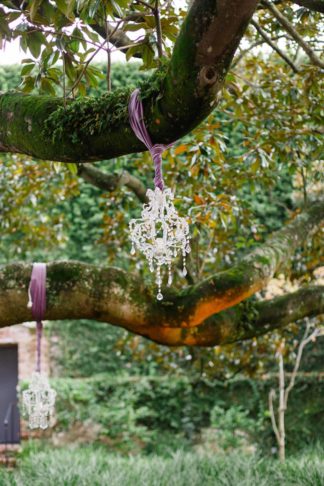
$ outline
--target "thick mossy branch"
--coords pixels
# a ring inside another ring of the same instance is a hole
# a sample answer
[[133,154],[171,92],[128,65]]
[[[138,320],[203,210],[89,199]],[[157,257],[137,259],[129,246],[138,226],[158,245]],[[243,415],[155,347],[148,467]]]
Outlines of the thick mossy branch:
[[228,270],[215,274],[204,281],[183,291],[182,296],[176,296],[177,306],[186,310],[178,317],[183,316],[181,327],[189,327],[196,326],[210,316],[236,304],[247,298],[263,288],[274,275],[289,259],[294,252],[311,233],[316,230],[324,219],[324,201],[318,201],[300,214],[290,223],[285,227],[272,235],[265,243],[249,253]]
[[249,301],[243,302],[229,309],[207,319],[200,326],[188,329],[179,328],[149,327],[140,330],[140,334],[155,342],[169,346],[194,346],[205,347],[238,342],[257,336],[265,334],[273,330],[284,327],[306,317],[313,317],[324,313],[324,286],[309,286],[301,289],[293,293],[271,299],[267,301],[253,302]]
[[[165,344],[200,344],[214,342],[229,342],[242,339],[267,329],[285,322],[291,322],[293,316],[302,316],[304,301],[300,301],[295,311],[301,314],[294,314],[294,309],[280,315],[280,305],[277,310],[265,303],[261,314],[258,304],[244,303],[240,307],[236,305],[265,286],[274,273],[320,224],[324,219],[324,202],[316,202],[284,228],[276,233],[264,244],[244,257],[239,263],[227,271],[221,272],[194,286],[190,286],[179,293],[170,293],[163,291],[165,298],[161,303],[155,299],[156,289],[145,286],[141,279],[123,270],[116,268],[107,268],[76,262],[54,262],[47,265],[47,289],[48,303],[46,315],[47,320],[66,319],[94,319],[123,327],[133,332]],[[31,311],[27,307],[27,291],[31,270],[31,264],[16,264],[0,266],[0,327],[31,320]],[[271,321],[272,309],[278,320],[277,324]],[[306,311],[310,313],[307,300]],[[228,313],[220,312],[229,309]]]
[[[242,341],[287,325],[305,317],[311,317],[324,313],[324,287],[320,286],[303,288],[294,293],[278,297],[268,301],[250,301],[244,302],[205,320],[200,326],[192,328],[169,327],[161,326],[157,313],[155,322],[145,326],[146,315],[152,305],[150,294],[143,288],[137,288],[139,282],[120,269],[104,269],[75,262],[60,262],[48,265],[47,278],[48,309],[46,315],[48,320],[75,319],[84,318],[102,321],[122,327],[136,334],[141,335],[155,342],[169,346],[211,346]],[[32,320],[31,311],[27,307],[27,288],[31,271],[31,265],[13,264],[0,269],[0,327]],[[125,299],[126,286],[129,293]],[[140,301],[137,292],[142,292]]]
[[[0,127],[0,151],[18,152],[27,154],[45,160],[56,160],[64,162],[74,161],[80,162],[112,158],[127,153],[131,153],[143,150],[143,146],[133,134],[128,123],[128,103],[130,95],[134,87],[128,87],[97,97],[81,98],[73,101],[68,100],[66,108],[62,99],[45,96],[26,95],[15,93],[0,95],[0,119],[2,123]],[[155,84],[155,92],[150,85],[148,94],[157,96],[160,88]],[[144,88],[142,95],[144,100],[148,95]]]
[[[145,120],[154,143],[169,143],[181,137],[193,129],[212,111],[217,101],[217,94],[222,86],[233,56],[257,4],[258,0],[194,0],[184,22],[170,61],[154,73],[152,77],[141,85],[141,94],[144,106]],[[132,132],[128,122],[127,108],[131,88],[127,88],[96,98],[85,98],[68,102],[65,108],[62,99],[34,95],[24,95],[17,93],[0,94],[0,151],[26,153],[36,158],[70,162],[82,162],[109,159],[125,154],[146,150],[143,145]]]
[[[150,310],[152,296],[139,279],[124,270],[112,267],[106,268],[74,261],[61,261],[47,264],[47,307],[46,316],[47,320],[84,318],[101,320],[127,328],[129,322],[136,326],[141,326]],[[0,327],[32,320],[31,310],[27,308],[26,298],[32,268],[32,264],[15,263],[0,267]]]
[[[85,145],[88,138],[94,135],[106,135],[107,132],[117,130],[128,125],[128,105],[131,92],[135,89],[135,86],[129,86],[125,88],[120,88],[110,93],[106,93],[99,97],[84,97],[68,103],[66,107],[62,106],[49,116],[45,123],[45,127],[44,134],[52,138],[53,143],[62,140],[67,135],[71,143]],[[156,98],[161,91],[167,72],[167,64],[163,64],[160,68],[155,71],[154,75],[147,79],[142,81],[139,85],[142,101]]]

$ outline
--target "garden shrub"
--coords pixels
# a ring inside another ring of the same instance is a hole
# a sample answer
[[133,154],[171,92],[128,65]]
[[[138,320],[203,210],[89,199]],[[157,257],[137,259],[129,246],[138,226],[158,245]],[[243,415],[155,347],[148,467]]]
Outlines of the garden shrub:
[[[268,453],[276,444],[267,410],[267,394],[276,379],[255,381],[237,378],[227,383],[216,382],[213,386],[203,383],[192,383],[187,377],[150,377],[104,374],[100,374],[90,378],[70,379],[57,378],[51,382],[57,391],[57,423],[53,432],[66,431],[77,424],[91,423],[99,425],[97,439],[110,445],[112,449],[120,449],[126,452],[144,450],[149,453],[159,450],[164,451],[178,447],[186,448],[193,444],[201,442],[202,433],[207,429],[211,429],[207,440],[216,439],[222,448],[229,449],[250,444]],[[306,445],[318,441],[323,442],[324,419],[320,397],[323,392],[324,381],[308,375],[299,378],[291,395],[286,418],[287,446],[290,451],[299,450]],[[83,430],[80,426],[80,437]]]

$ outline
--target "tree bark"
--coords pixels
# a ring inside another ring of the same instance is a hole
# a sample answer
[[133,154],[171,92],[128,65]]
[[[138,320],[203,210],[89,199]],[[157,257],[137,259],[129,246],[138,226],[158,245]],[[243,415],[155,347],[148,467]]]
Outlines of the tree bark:
[[293,0],[293,3],[311,10],[314,11],[321,13],[324,13],[324,0]]
[[279,396],[278,419],[278,423],[279,439],[280,437],[279,444],[279,458],[281,462],[285,462],[285,413],[286,409],[285,404],[285,378],[283,358],[282,351],[279,354]]
[[[141,87],[146,122],[153,142],[169,143],[185,135],[201,122],[216,106],[218,93],[221,88],[235,52],[257,5],[258,0],[195,0],[192,5],[183,24],[170,61],[163,71],[155,73],[150,81]],[[62,99],[53,97],[15,93],[0,94],[0,151],[23,153],[41,159],[69,162],[79,162],[109,159],[126,154],[145,150],[144,145],[136,138],[129,125],[127,112],[130,89],[125,89],[117,93],[107,94],[99,98],[90,98],[69,101],[65,109]]]

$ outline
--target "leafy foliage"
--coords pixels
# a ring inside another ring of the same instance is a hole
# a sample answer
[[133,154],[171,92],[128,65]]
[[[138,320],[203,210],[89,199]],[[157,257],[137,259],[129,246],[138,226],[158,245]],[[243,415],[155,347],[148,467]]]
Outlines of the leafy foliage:
[[[244,378],[236,378],[226,383],[204,380],[196,382],[184,377],[129,376],[126,368],[124,372],[112,375],[102,374],[85,379],[57,378],[51,382],[58,393],[56,408],[57,414],[53,442],[65,433],[75,441],[94,441],[104,443],[112,449],[125,452],[164,453],[169,449],[175,450],[179,447],[193,448],[197,444],[206,451],[214,449],[215,451],[250,448],[269,454],[272,447],[276,445],[267,409],[268,391],[277,379],[274,375],[262,380],[252,380]],[[295,452],[314,442],[323,442],[323,433],[321,409],[321,393],[324,383],[314,374],[300,376],[292,395],[286,418],[287,436],[287,447],[290,452]],[[88,440],[85,429],[89,429]]]
[[[91,60],[101,51],[110,52],[119,48],[126,50],[126,58],[130,59],[133,55],[139,55],[143,61],[142,69],[147,69],[158,66],[156,25],[157,21],[153,5],[128,2],[124,0],[110,0],[106,2],[73,0],[64,0],[54,3],[47,0],[26,2],[22,9],[20,2],[14,1],[3,2],[3,7],[0,11],[0,42],[19,39],[22,50],[29,56],[25,59],[21,70],[22,82],[21,89],[28,93],[34,90],[52,95],[61,90],[67,95],[86,94],[87,90],[96,88],[104,76],[101,70],[91,64]],[[175,42],[179,29],[179,20],[184,17],[184,11],[175,8],[172,2],[163,1],[160,5],[159,20],[161,27],[161,45],[166,55],[170,55],[170,41]],[[128,44],[125,48],[113,43],[113,47],[109,44],[117,30],[121,29]],[[138,36],[133,40],[129,39],[126,34],[130,32]],[[59,59],[63,62],[63,69],[56,64]]]

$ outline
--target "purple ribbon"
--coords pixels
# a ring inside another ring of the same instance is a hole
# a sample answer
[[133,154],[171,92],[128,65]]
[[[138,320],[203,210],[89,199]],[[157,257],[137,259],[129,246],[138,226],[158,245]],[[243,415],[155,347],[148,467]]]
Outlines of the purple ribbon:
[[174,144],[172,143],[167,145],[161,144],[153,144],[144,122],[143,106],[139,95],[140,91],[139,89],[135,89],[131,94],[128,108],[130,124],[135,134],[140,141],[142,141],[150,152],[154,163],[155,173],[154,183],[156,188],[157,186],[163,192],[164,185],[162,173],[162,153],[168,148]]
[[36,321],[37,343],[37,348],[36,371],[40,373],[41,367],[41,345],[42,331],[43,327],[42,320],[44,319],[46,308],[46,264],[42,263],[34,263],[32,271],[31,278],[28,290],[29,298],[29,307],[31,306],[33,319]]

